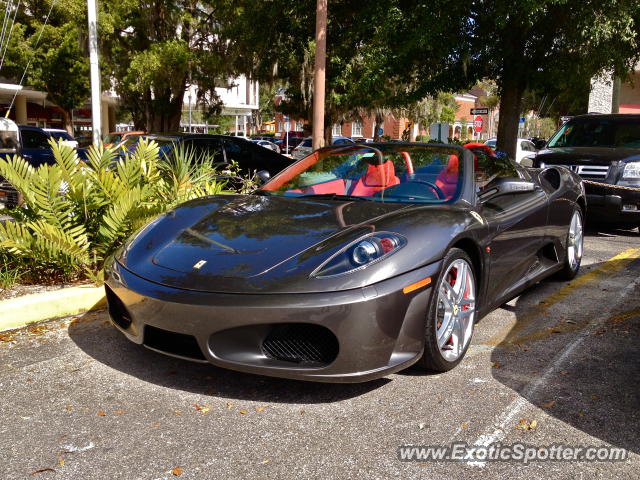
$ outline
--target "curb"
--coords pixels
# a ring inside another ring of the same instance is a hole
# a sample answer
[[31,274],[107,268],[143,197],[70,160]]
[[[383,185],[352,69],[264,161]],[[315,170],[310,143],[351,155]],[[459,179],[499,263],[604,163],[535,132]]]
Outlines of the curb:
[[53,291],[27,295],[11,299],[0,301],[0,331],[19,328],[31,323],[78,314],[104,307],[106,303],[104,287],[85,286],[71,287]]

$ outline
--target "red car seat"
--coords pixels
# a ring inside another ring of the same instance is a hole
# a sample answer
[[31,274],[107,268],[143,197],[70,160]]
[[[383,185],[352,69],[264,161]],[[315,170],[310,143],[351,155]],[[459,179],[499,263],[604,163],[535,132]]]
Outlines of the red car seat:
[[458,184],[459,160],[458,156],[452,154],[449,158],[446,168],[442,170],[436,179],[435,183],[442,191],[445,195],[445,200],[450,200],[455,195]]
[[395,168],[393,162],[389,160],[382,164],[369,164],[366,173],[356,181],[351,190],[350,194],[357,196],[372,196],[377,192],[387,187],[401,183],[399,179],[395,174]]

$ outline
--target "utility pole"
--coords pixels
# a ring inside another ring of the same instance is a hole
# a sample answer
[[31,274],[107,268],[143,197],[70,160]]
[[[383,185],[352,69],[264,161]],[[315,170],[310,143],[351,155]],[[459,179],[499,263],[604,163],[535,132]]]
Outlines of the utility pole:
[[314,150],[324,146],[324,127],[325,105],[325,81],[326,59],[327,19],[327,0],[317,0],[316,19],[316,44],[315,59],[314,78],[313,111],[312,146]]
[[101,143],[102,126],[101,125],[101,99],[100,76],[98,53],[97,34],[97,25],[96,0],[87,0],[88,16],[89,43],[90,61],[91,100],[92,112],[93,144],[97,146]]

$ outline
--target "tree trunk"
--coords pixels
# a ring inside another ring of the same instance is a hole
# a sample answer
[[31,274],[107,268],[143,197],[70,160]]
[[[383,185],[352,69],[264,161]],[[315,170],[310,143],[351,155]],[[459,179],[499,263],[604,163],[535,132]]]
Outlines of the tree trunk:
[[71,111],[70,110],[60,109],[62,110],[63,122],[64,129],[66,130],[69,135],[73,136],[74,133],[73,130]]
[[374,136],[373,141],[377,142],[381,141],[381,137],[382,137],[379,133],[380,128],[382,128],[384,124],[384,117],[380,114],[376,114],[375,117],[375,121]]
[[325,125],[324,130],[324,146],[327,146],[332,145],[332,125],[334,125],[330,123],[329,125]]
[[506,152],[513,160],[516,156],[519,120],[522,106],[522,98],[525,88],[525,82],[512,79],[505,79],[504,84],[501,89],[500,108],[500,117],[498,125],[496,149]]

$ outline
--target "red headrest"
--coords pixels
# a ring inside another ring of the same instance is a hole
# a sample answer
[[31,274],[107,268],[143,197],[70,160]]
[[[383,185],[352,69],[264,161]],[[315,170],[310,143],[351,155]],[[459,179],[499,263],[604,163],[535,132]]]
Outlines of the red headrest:
[[395,169],[393,164],[391,161],[387,161],[381,165],[374,165],[370,164],[364,177],[363,178],[363,183],[367,186],[387,186],[393,184],[395,179]]

